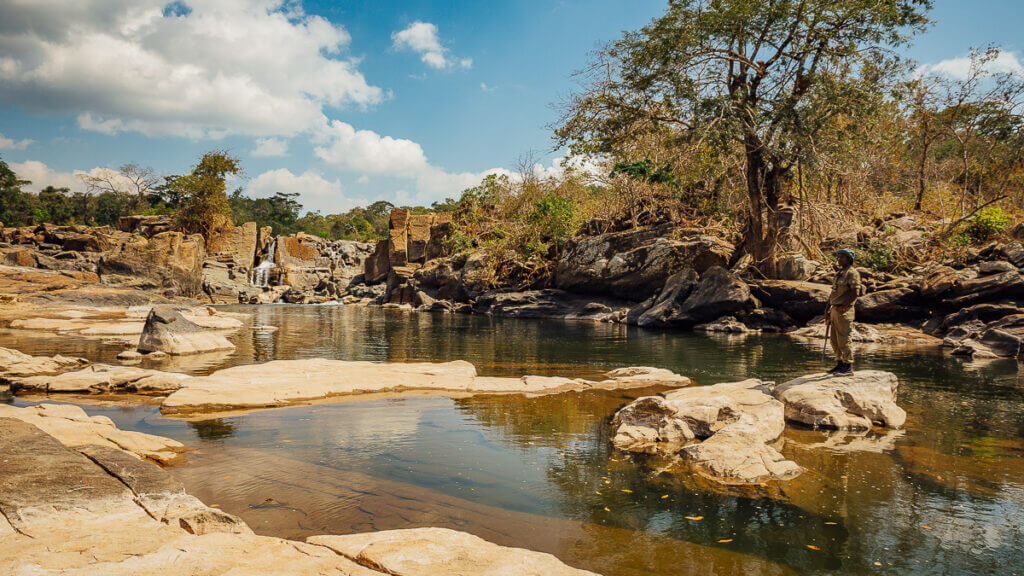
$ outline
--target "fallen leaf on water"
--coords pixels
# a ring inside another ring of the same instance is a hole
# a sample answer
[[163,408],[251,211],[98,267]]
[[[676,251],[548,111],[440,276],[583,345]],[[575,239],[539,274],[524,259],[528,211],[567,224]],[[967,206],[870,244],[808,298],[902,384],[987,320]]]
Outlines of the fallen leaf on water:
[[221,506],[218,504],[211,504],[209,506],[214,508],[218,508]]
[[733,539],[722,539],[718,540],[718,543],[728,543],[733,541]]
[[596,494],[600,495],[603,494],[599,491],[595,491]]
[[875,566],[882,566],[882,563],[877,561],[876,561],[872,564]]
[[610,509],[608,507],[604,507],[604,509],[606,512],[610,512]]
[[661,497],[663,499],[669,498],[669,495],[666,494]]
[[611,484],[610,480],[605,480],[604,483],[607,484]]
[[689,520],[698,521],[703,519],[703,516],[686,516],[685,518]]
[[933,529],[930,526],[926,525],[921,525],[922,528],[930,530]]
[[626,489],[622,489],[621,491],[625,493],[632,493],[632,490]]
[[820,548],[816,546],[812,545],[807,545],[807,548],[817,551],[821,549]]
[[826,525],[836,525],[839,523],[835,522],[825,522]]

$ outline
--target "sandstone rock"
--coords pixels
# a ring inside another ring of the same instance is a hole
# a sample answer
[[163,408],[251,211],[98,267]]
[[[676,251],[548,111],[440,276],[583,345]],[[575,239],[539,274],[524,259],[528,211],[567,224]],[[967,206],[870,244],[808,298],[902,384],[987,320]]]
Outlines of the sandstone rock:
[[955,270],[947,266],[938,266],[927,272],[920,280],[920,293],[927,298],[932,299],[944,296],[951,293],[954,290],[962,283],[963,279]]
[[141,458],[145,458],[161,463],[169,463],[178,460],[186,449],[181,443],[170,439],[137,432],[118,429],[109,418],[102,416],[88,416],[82,408],[72,405],[42,404],[21,408],[0,404],[0,418],[12,418],[26,422],[53,436],[63,444],[72,447],[97,445],[122,449]]
[[521,549],[503,547],[466,533],[440,528],[415,528],[339,536],[315,536],[307,539],[308,543],[326,547],[351,560],[395,576],[441,575],[504,576],[598,576],[592,572],[571,568],[552,555]]
[[364,277],[366,282],[372,284],[380,282],[386,279],[390,268],[390,262],[388,258],[388,240],[378,242],[372,255],[365,261],[364,270]]
[[522,394],[535,395],[598,389],[623,389],[658,385],[683,386],[690,380],[667,371],[645,368],[609,372],[601,381],[550,377],[526,376],[519,378],[477,376],[473,365],[462,361],[442,363],[385,363],[357,362],[321,359],[271,361],[263,364],[238,366],[220,370],[208,376],[192,377],[182,382],[182,387],[162,401],[161,411],[165,413],[188,413],[271,407],[337,396],[377,392],[425,391],[453,395],[476,394]]
[[820,266],[820,264],[801,255],[790,255],[779,259],[777,266],[778,278],[785,281],[805,281],[809,279]]
[[755,304],[747,285],[735,275],[721,267],[711,267],[693,284],[693,274],[685,271],[670,278],[652,308],[639,317],[638,324],[643,327],[688,328],[724,316],[753,309]]
[[[620,449],[637,452],[679,452],[698,472],[721,482],[738,484],[761,482],[767,479],[786,479],[799,474],[800,469],[795,463],[787,461],[774,449],[766,444],[780,437],[784,428],[783,405],[768,394],[762,381],[753,380],[687,388],[670,392],[663,397],[656,396],[640,398],[620,410],[613,418],[613,425],[616,429],[613,444]],[[700,444],[687,444],[694,439],[703,439]]]
[[556,287],[575,292],[612,295],[633,300],[643,300],[660,291],[669,277],[686,268],[691,268],[700,273],[714,266],[726,266],[732,254],[732,246],[713,236],[694,235],[678,240],[666,238],[673,230],[670,225],[604,234],[597,236],[575,238],[566,248],[555,267],[554,280]]
[[201,294],[202,266],[205,259],[204,239],[198,235],[186,236],[178,232],[162,232],[151,237],[133,236],[104,255],[97,266],[105,284],[123,287],[164,290],[180,296],[196,296]]
[[783,311],[797,323],[803,323],[824,313],[831,288],[829,285],[816,283],[776,280],[757,280],[750,283],[752,295],[760,301],[764,306]]
[[901,428],[906,419],[906,412],[895,403],[898,383],[896,375],[886,372],[870,370],[857,372],[849,376],[833,376],[825,374],[818,374],[801,377],[778,386],[773,390],[773,395],[785,404],[785,414],[787,420],[817,427],[844,429],[869,429],[873,422],[879,422],[890,428]]
[[951,290],[950,295],[943,300],[944,305],[950,308],[957,308],[976,303],[1004,299],[1015,299],[1024,298],[1024,278],[1017,270],[1000,273],[963,281]]
[[234,345],[221,334],[210,331],[187,319],[173,308],[152,308],[146,319],[137,348],[139,352],[147,353],[159,351],[174,355],[190,354],[220,350],[234,349]]
[[856,303],[855,312],[857,319],[869,322],[894,322],[908,320],[919,320],[927,317],[930,311],[923,303],[917,291],[911,288],[895,288],[869,293],[859,298]]
[[760,332],[761,330],[748,327],[732,316],[727,316],[708,323],[698,325],[694,327],[694,330],[700,332],[738,334],[742,334]]
[[986,261],[978,264],[977,268],[980,275],[986,275],[1007,272],[1016,271],[1017,269],[1013,264],[1003,261]]

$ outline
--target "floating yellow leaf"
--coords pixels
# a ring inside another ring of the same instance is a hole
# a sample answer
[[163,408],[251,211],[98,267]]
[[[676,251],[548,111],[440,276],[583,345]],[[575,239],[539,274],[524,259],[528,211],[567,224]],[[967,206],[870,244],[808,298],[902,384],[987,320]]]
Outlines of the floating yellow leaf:
[[874,564],[872,565],[877,566],[882,566],[882,563],[877,561],[876,561],[872,563]]
[[662,499],[666,499],[669,498],[669,495],[666,494],[661,497]]
[[734,541],[731,539],[722,539],[718,540],[718,543],[728,543]]
[[933,529],[930,526],[926,525],[921,525],[922,528],[930,530]]
[[622,489],[621,491],[625,493],[632,493],[632,490],[626,489]]
[[605,480],[604,483],[607,484],[611,484],[610,480]]
[[210,507],[218,508],[221,506],[218,504],[209,504]]
[[812,545],[807,545],[807,548],[817,551],[821,549],[820,548],[816,546]]
[[835,522],[825,522],[826,525],[836,525],[839,523]]
[[604,509],[606,512],[610,512],[610,509],[608,507],[604,507]]
[[685,518],[689,520],[698,521],[703,519],[703,516],[686,516]]

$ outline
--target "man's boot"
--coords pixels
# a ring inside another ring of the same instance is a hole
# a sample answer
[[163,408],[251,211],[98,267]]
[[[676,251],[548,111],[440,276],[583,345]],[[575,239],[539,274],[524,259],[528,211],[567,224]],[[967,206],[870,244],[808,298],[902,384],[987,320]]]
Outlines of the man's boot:
[[840,367],[836,370],[833,374],[837,376],[842,376],[853,375],[852,363],[841,363]]
[[832,374],[832,375],[836,374],[839,370],[841,370],[843,366],[843,362],[837,362],[837,363],[834,367],[827,371],[827,374]]

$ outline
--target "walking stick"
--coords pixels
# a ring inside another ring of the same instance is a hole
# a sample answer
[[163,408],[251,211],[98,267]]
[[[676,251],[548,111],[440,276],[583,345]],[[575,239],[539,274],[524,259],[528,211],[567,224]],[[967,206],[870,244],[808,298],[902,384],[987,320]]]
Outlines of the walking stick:
[[822,360],[825,360],[827,355],[826,352],[827,346],[829,339],[830,323],[831,325],[829,312],[827,309],[825,317],[825,322],[826,326],[822,350]]

